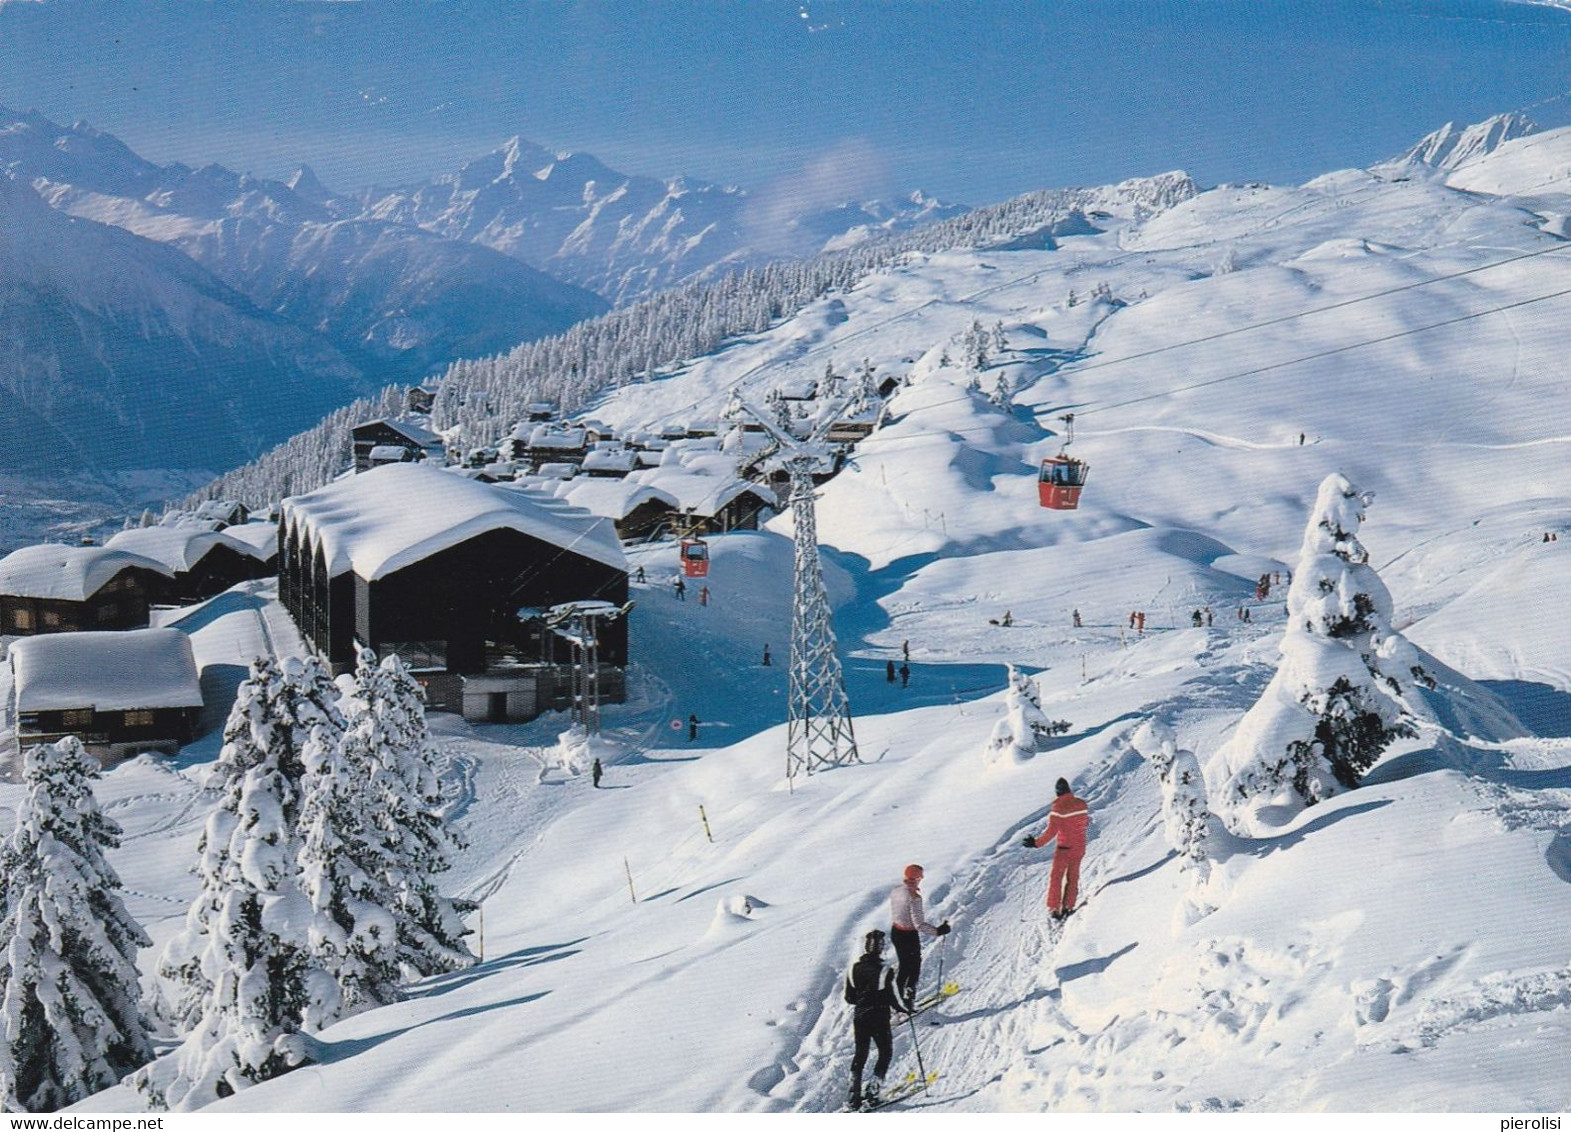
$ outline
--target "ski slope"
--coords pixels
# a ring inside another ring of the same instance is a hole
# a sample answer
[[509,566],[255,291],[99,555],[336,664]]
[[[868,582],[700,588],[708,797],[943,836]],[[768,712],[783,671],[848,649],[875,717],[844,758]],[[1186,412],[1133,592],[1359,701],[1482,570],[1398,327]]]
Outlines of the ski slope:
[[[407,1001],[344,1021],[316,1037],[317,1063],[220,1103],[225,1111],[826,1111],[841,1104],[851,1052],[839,981],[865,930],[887,926],[887,893],[908,861],[924,864],[930,917],[952,920],[942,973],[965,988],[914,1035],[939,1082],[903,1107],[933,1111],[1563,1111],[1571,1102],[1564,1052],[1571,1038],[1571,654],[1560,613],[1571,572],[1571,426],[1566,425],[1571,131],[1524,138],[1449,175],[1335,172],[1301,187],[1223,186],[1158,216],[1112,216],[1052,249],[923,256],[659,381],[610,394],[592,414],[627,428],[719,412],[740,374],[745,391],[862,362],[911,378],[849,467],[820,491],[818,524],[863,763],[787,783],[783,748],[791,557],[789,518],[711,541],[710,604],[673,596],[674,547],[636,549],[650,580],[634,590],[632,698],[605,716],[624,752],[598,790],[552,763],[557,720],[481,728],[434,717],[453,764],[452,816],[469,843],[452,887],[484,902],[482,964],[414,987]],[[1292,568],[1316,487],[1333,470],[1378,495],[1361,534],[1396,601],[1396,622],[1432,659],[1441,687],[1421,704],[1419,736],[1394,746],[1361,788],[1313,808],[1269,838],[1241,839],[1215,880],[1216,911],[1196,916],[1188,880],[1164,837],[1157,780],[1132,740],[1144,720],[1161,719],[1204,766],[1270,677],[1282,626],[1281,591],[1254,600],[1260,573]],[[169,767],[141,758],[106,774],[100,796],[129,835],[116,860],[139,915],[160,944],[183,916],[209,742]],[[1051,941],[1041,906],[1050,855],[1018,844],[1040,828],[1061,774],[1093,809],[1081,909]],[[1047,713],[1071,731],[1025,764],[984,761],[1010,662],[1035,674]],[[1078,512],[1044,512],[1035,501],[1034,466],[1061,446],[1056,417],[1072,410],[1091,477]],[[1006,376],[1015,392],[1007,412],[968,388],[955,337],[974,321],[1003,324],[1010,348],[981,375],[983,394]],[[84,1111],[135,1107],[119,1088],[90,1099]],[[895,1075],[914,1068],[911,1031],[900,1030]],[[910,643],[910,687],[884,677]],[[697,740],[671,723],[700,718]],[[1103,283],[1117,301],[1086,300]]]

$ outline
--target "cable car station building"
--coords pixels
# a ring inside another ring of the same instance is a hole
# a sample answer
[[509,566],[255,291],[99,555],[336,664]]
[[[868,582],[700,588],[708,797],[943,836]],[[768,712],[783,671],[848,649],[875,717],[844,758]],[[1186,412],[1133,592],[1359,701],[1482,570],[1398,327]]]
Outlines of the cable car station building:
[[[428,707],[479,721],[521,720],[570,705],[573,676],[571,647],[544,624],[543,610],[570,601],[600,600],[622,605],[628,598],[627,566],[613,524],[541,492],[477,482],[422,463],[400,463],[382,466],[283,501],[279,529],[280,598],[306,639],[339,673],[353,668],[358,646],[399,655],[426,688]],[[599,685],[605,703],[625,700],[627,620],[620,617],[601,631]]]

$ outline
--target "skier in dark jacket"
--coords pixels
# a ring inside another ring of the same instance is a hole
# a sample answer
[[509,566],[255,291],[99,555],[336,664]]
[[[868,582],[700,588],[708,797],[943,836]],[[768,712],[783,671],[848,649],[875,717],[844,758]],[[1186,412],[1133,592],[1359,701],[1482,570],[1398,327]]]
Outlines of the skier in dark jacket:
[[603,775],[603,768],[600,760],[597,756],[593,761],[592,770],[592,774],[593,786],[598,789]]
[[[880,1096],[892,1054],[891,1010],[901,1008],[894,986],[894,970],[883,963],[885,933],[874,929],[864,936],[864,949],[847,974],[844,986],[844,999],[853,1006],[853,1025],[855,1049],[851,1070],[852,1076],[848,1104],[851,1109],[860,1109],[864,1102],[876,1103]],[[876,1045],[877,1051],[872,1080],[864,1093],[862,1089],[862,1075],[871,1045]]]
[[893,659],[886,661],[886,681],[890,683],[894,683],[896,679],[896,669]]

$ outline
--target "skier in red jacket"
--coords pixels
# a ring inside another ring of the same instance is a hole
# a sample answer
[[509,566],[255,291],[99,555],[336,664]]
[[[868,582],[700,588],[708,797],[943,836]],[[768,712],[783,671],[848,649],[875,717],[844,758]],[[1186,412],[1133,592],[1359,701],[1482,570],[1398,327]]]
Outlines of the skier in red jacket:
[[1052,919],[1063,920],[1074,910],[1078,892],[1079,868],[1085,849],[1089,812],[1085,802],[1073,794],[1067,779],[1059,778],[1056,784],[1057,796],[1052,805],[1046,829],[1038,836],[1025,835],[1024,843],[1027,848],[1037,848],[1057,839],[1046,903]]

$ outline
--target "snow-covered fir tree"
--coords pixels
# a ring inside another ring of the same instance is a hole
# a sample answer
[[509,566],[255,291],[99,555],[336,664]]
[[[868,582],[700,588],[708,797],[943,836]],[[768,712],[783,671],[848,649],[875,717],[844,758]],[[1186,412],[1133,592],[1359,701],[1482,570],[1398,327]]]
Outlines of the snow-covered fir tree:
[[471,966],[477,959],[462,942],[467,933],[459,902],[442,894],[436,881],[451,868],[451,856],[461,846],[447,825],[441,770],[444,759],[431,740],[420,687],[397,656],[391,655],[379,662],[367,649],[358,658],[349,727],[344,743],[349,761],[365,760],[371,771],[369,815],[380,838],[376,860],[379,903],[393,913],[397,931],[397,960],[408,980]]
[[401,975],[397,953],[397,931],[394,916],[382,903],[388,852],[382,841],[376,816],[376,761],[363,743],[352,741],[353,730],[341,734],[320,726],[314,729],[303,750],[305,769],[299,860],[301,886],[315,913],[310,936],[314,959],[332,976],[338,987],[337,1001],[321,1018],[323,1024],[400,998]]
[[1322,481],[1287,595],[1287,622],[1278,669],[1262,695],[1217,754],[1226,777],[1225,804],[1247,824],[1258,823],[1262,807],[1273,806],[1279,819],[1357,784],[1393,740],[1415,733],[1399,699],[1416,683],[1431,685],[1414,648],[1390,626],[1391,595],[1370,565],[1358,533],[1373,495],[1361,492],[1339,473]]
[[99,767],[74,736],[53,744],[33,746],[25,754],[23,777],[26,792],[16,813],[16,826],[0,857],[4,878],[3,917],[0,928],[0,1100],[6,1111],[52,1112],[114,1084],[154,1056],[141,1008],[136,953],[151,942],[126,910],[117,892],[121,884],[104,851],[118,847],[121,829],[99,810],[90,789]]
[[1046,739],[1067,732],[1071,726],[1067,721],[1050,721],[1041,708],[1040,696],[1034,680],[1011,664],[1008,668],[1008,687],[1005,699],[1005,714],[995,725],[984,751],[987,762],[1022,762],[1032,758]]
[[996,405],[1007,410],[1011,402],[1013,394],[1008,375],[1001,372],[988,398]]
[[[223,745],[206,783],[207,789],[222,800],[230,797],[250,770],[268,760],[276,761],[296,800],[301,796],[305,767],[303,749],[317,726],[341,733],[345,724],[337,706],[338,690],[318,659],[289,659],[283,669],[267,658],[256,658],[250,666],[247,679],[241,683],[223,733]],[[225,902],[222,860],[227,844],[211,842],[205,830],[198,842],[198,871],[205,883],[187,913],[184,929],[169,940],[160,956],[158,972],[166,983],[154,1001],[154,1013],[181,1035],[191,1030],[201,1016],[214,987],[203,958],[209,947],[209,924]],[[292,803],[291,814],[297,813],[297,801]]]
[[1008,350],[1008,339],[1001,320],[997,320],[991,330],[991,338],[990,343],[994,353],[1001,354]]
[[1180,867],[1191,876],[1191,885],[1181,916],[1181,923],[1191,923],[1217,909],[1221,902],[1221,878],[1215,868],[1235,853],[1236,841],[1210,809],[1205,781],[1194,752],[1179,748],[1171,727],[1161,719],[1150,719],[1135,733],[1132,743],[1157,773],[1162,793],[1164,827],[1169,844],[1178,855]]
[[252,666],[251,689],[240,696],[230,722],[241,716],[241,740],[224,745],[224,795],[207,822],[202,839],[200,903],[207,907],[197,964],[203,989],[198,1016],[181,1046],[137,1074],[132,1082],[154,1108],[188,1112],[288,1071],[306,1060],[302,1032],[336,1016],[339,998],[336,980],[314,960],[311,933],[315,913],[301,886],[298,861],[301,788],[307,746],[333,732],[336,709],[322,710],[321,664],[290,659],[280,671],[265,660]]

